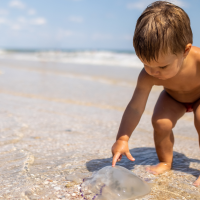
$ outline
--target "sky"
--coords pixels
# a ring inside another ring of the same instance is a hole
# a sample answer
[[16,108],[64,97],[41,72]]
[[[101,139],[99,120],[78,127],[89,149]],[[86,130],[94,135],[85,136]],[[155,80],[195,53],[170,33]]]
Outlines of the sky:
[[[153,2],[152,0],[0,0],[0,49],[8,48],[21,49],[69,49],[116,50],[133,50],[132,39],[134,32],[136,22],[141,13],[149,4]],[[193,45],[200,47],[200,25],[199,27],[200,14],[199,10],[200,6],[200,0],[172,0],[172,2],[181,7],[186,11],[190,18],[194,37],[194,41]]]

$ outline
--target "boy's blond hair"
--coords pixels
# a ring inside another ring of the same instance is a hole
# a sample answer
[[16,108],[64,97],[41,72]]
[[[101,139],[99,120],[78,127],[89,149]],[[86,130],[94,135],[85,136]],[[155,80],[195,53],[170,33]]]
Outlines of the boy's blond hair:
[[193,44],[193,36],[192,31],[190,25],[190,20],[188,16],[184,10],[177,6],[169,2],[165,1],[156,1],[148,6],[143,12],[139,18],[138,18],[133,39],[133,45],[135,49],[137,56],[148,62],[152,60],[157,60],[159,53],[171,53],[176,54],[184,51],[187,44],[189,43]]

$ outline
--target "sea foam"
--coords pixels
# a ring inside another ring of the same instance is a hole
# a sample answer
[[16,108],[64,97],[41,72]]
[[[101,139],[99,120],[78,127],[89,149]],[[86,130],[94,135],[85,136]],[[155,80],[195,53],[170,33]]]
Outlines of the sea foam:
[[50,62],[69,63],[80,64],[101,65],[113,66],[128,67],[132,67],[141,68],[144,66],[143,65],[135,53],[130,53],[107,51],[41,51],[29,52],[9,51],[5,51],[1,50],[0,53],[0,58],[12,59],[21,60],[44,62]]

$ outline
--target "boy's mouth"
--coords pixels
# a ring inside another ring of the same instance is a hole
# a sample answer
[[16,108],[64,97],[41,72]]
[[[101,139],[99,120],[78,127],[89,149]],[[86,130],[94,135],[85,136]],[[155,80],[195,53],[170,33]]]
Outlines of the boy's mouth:
[[153,76],[156,78],[162,80],[164,80],[164,78],[162,77]]
[[156,78],[160,79],[162,77],[158,76],[153,76]]

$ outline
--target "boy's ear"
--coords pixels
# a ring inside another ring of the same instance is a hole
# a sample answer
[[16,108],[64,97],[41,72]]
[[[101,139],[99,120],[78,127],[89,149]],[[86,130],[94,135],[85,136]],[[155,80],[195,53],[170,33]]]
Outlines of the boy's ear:
[[184,57],[186,57],[190,51],[192,46],[192,44],[190,43],[186,45],[184,53]]

